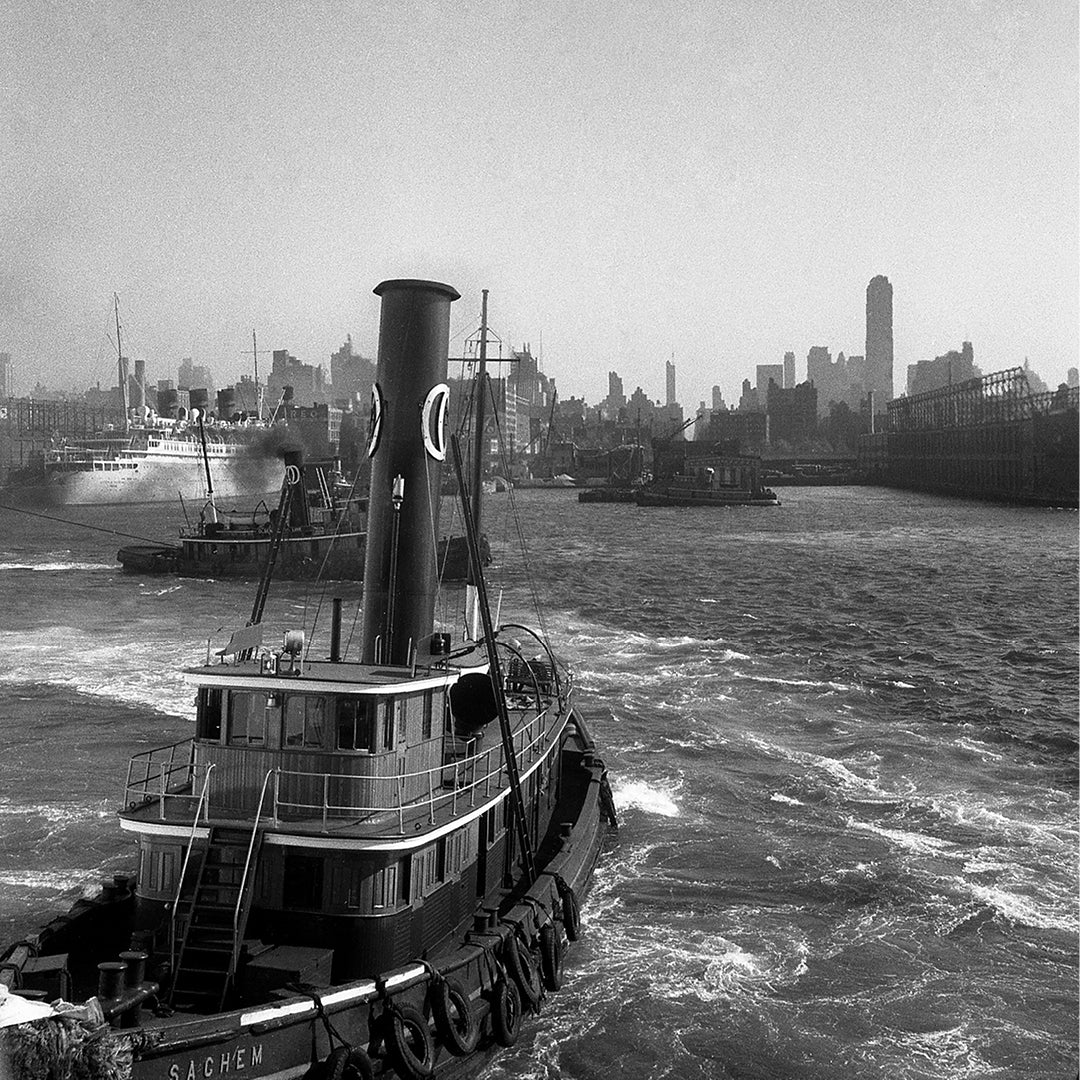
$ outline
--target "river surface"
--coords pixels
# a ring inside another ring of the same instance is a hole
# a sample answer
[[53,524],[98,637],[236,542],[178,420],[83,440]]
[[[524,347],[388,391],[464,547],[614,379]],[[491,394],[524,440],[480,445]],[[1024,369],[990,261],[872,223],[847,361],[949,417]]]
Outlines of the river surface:
[[[579,700],[608,761],[622,829],[603,855],[584,913],[585,938],[569,955],[568,980],[514,1047],[486,1067],[485,1080],[627,1077],[699,1080],[1070,1080],[1077,1075],[1078,737],[1077,514],[1005,507],[869,488],[781,489],[781,508],[710,510],[579,504],[571,491],[526,491],[493,497],[485,523],[497,558],[490,587],[501,621],[535,622],[534,599],[557,646],[577,667]],[[154,539],[176,534],[172,507],[53,510],[107,532],[6,512],[0,525],[0,942],[32,929],[104,875],[133,863],[114,816],[129,755],[191,735],[192,691],[176,675],[246,621],[253,591],[247,584],[124,575],[115,563],[121,533]],[[266,616],[273,633],[305,623],[324,641],[332,594],[356,611],[358,586],[275,585]],[[457,629],[462,597],[448,589],[438,612],[447,629]],[[519,525],[528,545],[528,573],[513,559]]]

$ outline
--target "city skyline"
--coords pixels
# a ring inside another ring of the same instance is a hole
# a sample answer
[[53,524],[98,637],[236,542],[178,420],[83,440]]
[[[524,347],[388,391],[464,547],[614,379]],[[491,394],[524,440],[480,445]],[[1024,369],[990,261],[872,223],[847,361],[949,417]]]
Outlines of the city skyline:
[[985,371],[1030,364],[1052,386],[1075,364],[1077,337],[1076,11],[1062,4],[1021,12],[1002,3],[867,5],[705,4],[681,0],[658,11],[553,6],[529,13],[483,3],[462,12],[427,3],[362,11],[338,4],[259,8],[145,9],[124,1],[75,9],[28,7],[11,15],[0,49],[6,158],[0,236],[8,256],[0,276],[0,349],[12,355],[18,387],[114,378],[107,333],[113,291],[120,294],[129,355],[171,367],[187,356],[231,379],[250,370],[250,337],[324,367],[348,333],[364,355],[374,355],[379,307],[370,290],[385,277],[424,276],[448,281],[463,293],[452,314],[452,349],[478,326],[481,288],[491,289],[492,323],[507,344],[530,342],[564,395],[601,398],[608,369],[663,401],[666,362],[675,359],[682,399],[692,408],[719,383],[730,401],[744,376],[818,344],[849,355],[863,353],[865,284],[881,273],[894,287],[894,375],[898,391],[907,367],[972,341]]

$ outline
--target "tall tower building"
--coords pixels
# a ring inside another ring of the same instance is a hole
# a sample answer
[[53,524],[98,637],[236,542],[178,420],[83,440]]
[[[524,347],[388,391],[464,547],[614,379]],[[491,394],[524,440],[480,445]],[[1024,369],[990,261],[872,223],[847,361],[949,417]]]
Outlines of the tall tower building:
[[0,398],[14,397],[13,378],[13,367],[9,352],[0,352]]
[[666,362],[666,405],[672,405],[676,403],[675,365],[673,361]]
[[627,402],[623,382],[619,375],[614,371],[609,371],[608,376],[608,391],[607,402],[610,408],[617,412],[620,409],[625,407]]
[[795,354],[792,350],[784,353],[783,364],[783,388],[790,389],[796,387],[796,365]]
[[886,276],[878,275],[871,279],[867,287],[866,304],[865,390],[875,390],[875,397],[881,406],[894,397],[893,386],[893,289]]

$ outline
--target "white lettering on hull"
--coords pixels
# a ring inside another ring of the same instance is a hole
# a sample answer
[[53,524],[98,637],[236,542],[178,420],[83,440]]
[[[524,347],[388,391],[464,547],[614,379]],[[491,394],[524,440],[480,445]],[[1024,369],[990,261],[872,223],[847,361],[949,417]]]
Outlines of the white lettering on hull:
[[168,1074],[169,1080],[213,1080],[251,1072],[262,1065],[263,1057],[263,1045],[259,1043],[249,1046],[244,1046],[217,1054],[209,1055],[203,1058],[190,1058],[186,1067],[176,1063],[170,1066]]

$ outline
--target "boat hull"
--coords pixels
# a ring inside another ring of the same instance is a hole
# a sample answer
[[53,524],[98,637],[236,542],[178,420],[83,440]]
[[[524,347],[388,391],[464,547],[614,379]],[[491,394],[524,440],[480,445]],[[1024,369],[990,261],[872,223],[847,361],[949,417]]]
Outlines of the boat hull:
[[653,507],[663,506],[684,507],[775,506],[781,505],[779,499],[770,491],[755,493],[747,491],[736,491],[670,490],[648,491],[642,490],[635,493],[634,500],[638,506]]
[[[248,1080],[299,1080],[343,1042],[376,1060],[408,1077],[394,1049],[394,1018],[413,1017],[423,1024],[436,1076],[453,1078],[472,1075],[505,1041],[504,1011],[508,997],[521,1001],[510,950],[531,950],[541,972],[549,973],[538,945],[546,934],[549,950],[554,927],[559,954],[581,934],[577,904],[586,896],[607,830],[604,821],[611,812],[604,768],[583,727],[572,728],[563,749],[563,790],[538,853],[536,882],[473,919],[473,925],[423,957],[370,978],[276,993],[270,1001],[208,1015],[175,1014],[152,1016],[143,1008],[141,1026],[126,1027],[115,1015],[107,1038],[122,1058],[131,1057],[130,1076],[136,1080],[208,1080],[239,1075]],[[19,987],[23,970],[37,958],[86,947],[87,941],[109,941],[119,949],[137,917],[133,878],[119,876],[96,897],[86,900],[4,953],[4,979]],[[441,1034],[436,999],[443,980],[451,980],[466,997],[480,1036],[471,1050],[454,1049]],[[19,1077],[18,1034],[8,1045]],[[148,996],[157,991],[155,983],[142,984]]]

